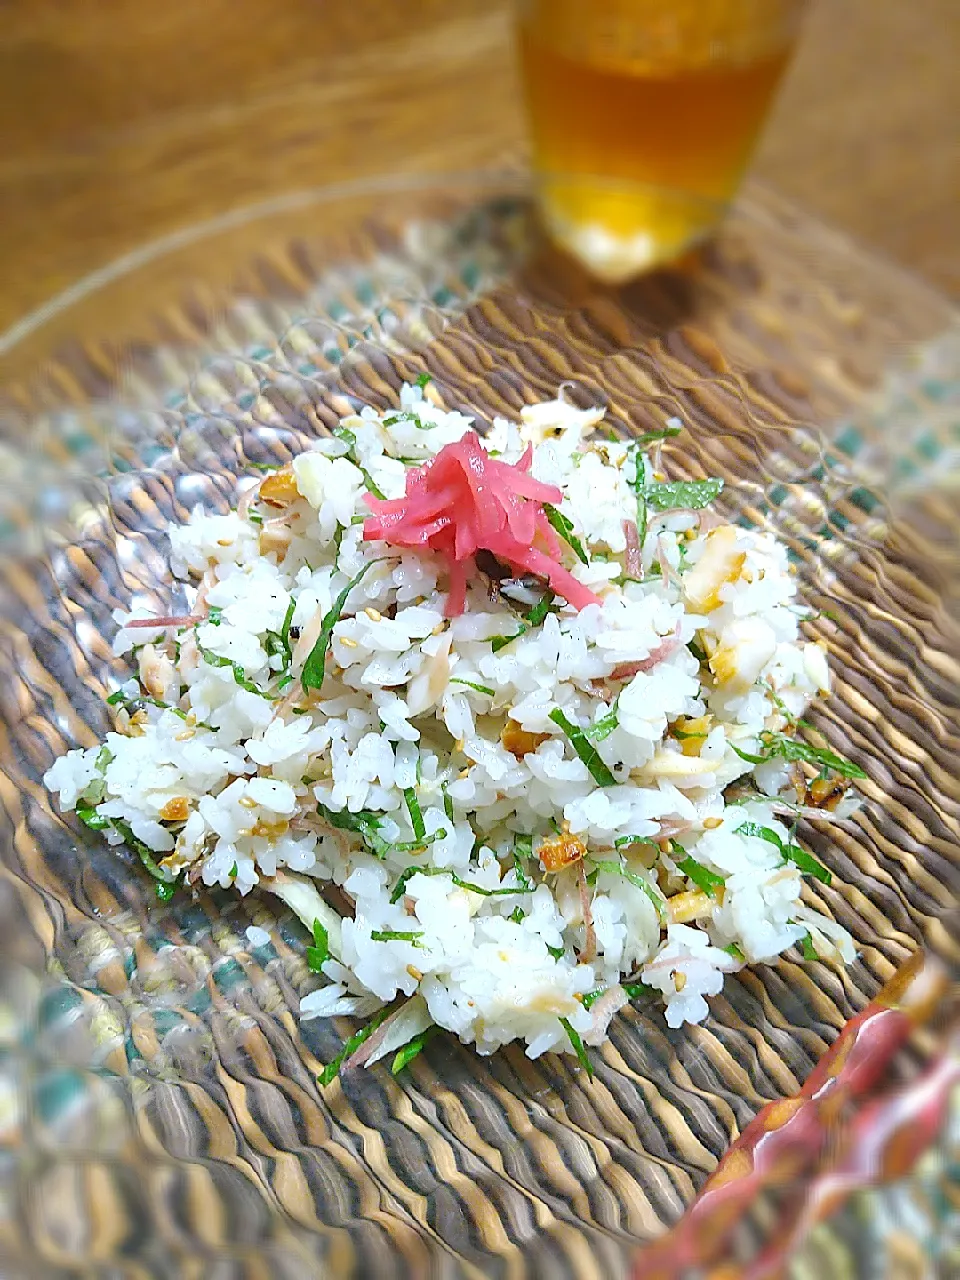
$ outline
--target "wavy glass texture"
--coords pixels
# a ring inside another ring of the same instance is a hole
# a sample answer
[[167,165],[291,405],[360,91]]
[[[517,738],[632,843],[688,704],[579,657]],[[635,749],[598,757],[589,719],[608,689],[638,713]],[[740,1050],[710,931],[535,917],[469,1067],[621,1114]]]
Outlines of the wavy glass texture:
[[[55,363],[4,431],[2,446],[18,479],[4,500],[0,712],[6,743],[0,783],[0,935],[4,941],[0,1196],[11,1275],[234,1276],[624,1276],[636,1246],[677,1218],[739,1128],[767,1101],[793,1093],[839,1028],[921,942],[950,957],[958,815],[955,524],[950,495],[960,361],[955,316],[938,299],[763,193],[754,191],[701,262],[620,291],[601,291],[530,243],[523,204],[509,185],[504,193],[429,189],[370,199],[366,220],[345,233],[264,251],[263,287],[216,317],[182,316],[181,340],[137,352],[111,385],[94,350]],[[56,753],[94,741],[109,726],[103,695],[124,667],[110,655],[111,609],[176,600],[164,559],[164,527],[200,502],[225,511],[254,462],[283,461],[355,403],[394,404],[400,382],[426,369],[445,403],[487,420],[565,388],[577,404],[603,402],[624,434],[677,414],[688,430],[663,448],[663,469],[673,476],[717,474],[728,480],[721,506],[741,522],[775,528],[790,546],[805,602],[834,612],[804,626],[829,647],[837,691],[814,715],[831,746],[868,768],[865,809],[850,822],[800,832],[835,877],[806,895],[852,930],[860,956],[845,972],[788,955],[729,978],[705,1025],[670,1031],[653,1001],[639,1000],[614,1022],[590,1084],[571,1058],[526,1059],[517,1045],[483,1060],[447,1035],[436,1037],[403,1078],[362,1071],[321,1093],[314,1079],[353,1027],[349,1019],[296,1024],[296,1000],[316,983],[304,961],[305,931],[277,902],[216,892],[159,906],[134,860],[55,812],[40,779]],[[252,949],[244,934],[250,923],[270,929],[271,943]],[[899,373],[882,380],[895,350]]]

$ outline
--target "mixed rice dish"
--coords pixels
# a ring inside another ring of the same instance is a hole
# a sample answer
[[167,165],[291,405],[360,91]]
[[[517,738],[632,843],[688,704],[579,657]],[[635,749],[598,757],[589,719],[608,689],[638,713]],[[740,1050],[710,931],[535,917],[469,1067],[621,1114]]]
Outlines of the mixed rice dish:
[[354,1016],[360,1028],[320,1078],[388,1056],[398,1071],[439,1027],[486,1054],[519,1039],[530,1057],[567,1050],[589,1068],[586,1046],[602,1044],[615,1014],[642,991],[659,993],[668,1025],[702,1021],[726,974],[800,944],[806,956],[850,962],[854,948],[845,930],[804,901],[804,875],[829,882],[829,873],[794,838],[797,816],[843,814],[852,804],[844,789],[862,771],[811,740],[800,716],[831,684],[823,645],[800,639],[801,607],[785,549],[772,535],[727,522],[711,510],[720,480],[670,482],[658,471],[659,440],[680,430],[675,420],[640,440],[608,438],[602,409],[579,410],[561,399],[524,408],[517,423],[498,419],[480,436],[467,416],[442,409],[428,378],[402,388],[399,410],[362,409],[287,465],[252,479],[230,514],[198,510],[169,530],[171,570],[186,584],[187,611],[118,613],[115,652],[136,662],[136,673],[109,697],[116,726],[102,744],[61,756],[44,777],[63,809],[138,854],[163,900],[201,885],[276,893],[313,933],[306,957],[317,986],[300,1000],[300,1017]]

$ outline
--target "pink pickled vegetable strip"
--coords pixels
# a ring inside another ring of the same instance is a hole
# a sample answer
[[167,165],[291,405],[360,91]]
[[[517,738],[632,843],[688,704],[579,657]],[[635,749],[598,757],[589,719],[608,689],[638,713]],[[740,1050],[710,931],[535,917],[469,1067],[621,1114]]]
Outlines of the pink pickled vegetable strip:
[[533,455],[530,445],[518,463],[512,465],[490,457],[474,432],[468,432],[458,441],[444,447],[432,461],[407,473],[405,497],[383,501],[365,495],[371,514],[364,523],[365,540],[382,539],[397,547],[428,548],[447,559],[450,577],[446,614],[454,617],[464,609],[469,563],[478,550],[486,550],[517,571],[528,571],[546,580],[554,591],[578,609],[599,601],[595,594],[577,580],[560,562],[564,551],[542,508],[544,503],[558,504],[563,496],[557,487],[539,482],[530,473]]

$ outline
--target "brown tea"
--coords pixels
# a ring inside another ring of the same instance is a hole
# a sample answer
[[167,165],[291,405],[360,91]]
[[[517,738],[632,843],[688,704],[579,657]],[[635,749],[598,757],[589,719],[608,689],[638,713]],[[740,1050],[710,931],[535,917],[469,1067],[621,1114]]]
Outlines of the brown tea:
[[536,167],[540,176],[544,215],[554,235],[600,274],[619,279],[674,256],[709,232],[738,186],[789,53],[792,25],[784,21],[761,23],[762,10],[784,12],[792,6],[731,0],[726,5],[662,1],[654,7],[642,0],[587,4],[569,0],[527,5],[519,29]]

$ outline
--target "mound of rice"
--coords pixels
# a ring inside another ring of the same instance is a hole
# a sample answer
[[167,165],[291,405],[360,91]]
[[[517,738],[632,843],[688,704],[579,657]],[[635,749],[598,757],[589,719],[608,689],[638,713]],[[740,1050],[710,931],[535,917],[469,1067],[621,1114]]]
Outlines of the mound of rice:
[[[134,847],[166,898],[175,884],[271,889],[315,929],[310,965],[328,981],[301,999],[301,1017],[374,1016],[367,1061],[445,1027],[485,1055],[518,1038],[530,1057],[601,1043],[611,1018],[641,984],[662,994],[668,1025],[703,1020],[727,973],[801,942],[825,958],[853,958],[845,932],[802,902],[802,870],[826,876],[780,819],[798,758],[782,748],[808,703],[830,686],[823,649],[798,638],[799,609],[785,551],[771,536],[722,522],[703,506],[720,485],[665,485],[638,444],[604,438],[601,410],[578,410],[561,399],[523,409],[520,424],[497,419],[481,441],[490,454],[512,464],[533,444],[532,475],[563,491],[564,565],[601,600],[577,612],[534,580],[473,573],[463,614],[446,618],[447,566],[439,555],[362,539],[368,492],[402,497],[409,471],[473,429],[471,419],[434,404],[431,389],[407,385],[398,411],[362,410],[282,470],[255,481],[230,515],[197,511],[170,532],[171,566],[190,585],[191,614],[154,627],[127,625],[149,611],[117,615],[116,654],[135,654],[139,673],[112,696],[117,726],[100,747],[71,751],[50,767],[45,784],[111,843]],[[303,666],[320,651],[327,653],[321,688],[303,688]]]

